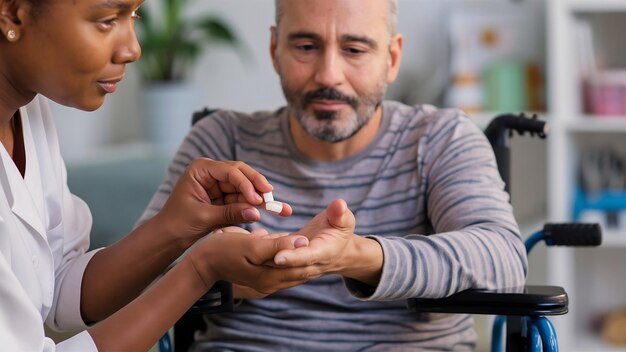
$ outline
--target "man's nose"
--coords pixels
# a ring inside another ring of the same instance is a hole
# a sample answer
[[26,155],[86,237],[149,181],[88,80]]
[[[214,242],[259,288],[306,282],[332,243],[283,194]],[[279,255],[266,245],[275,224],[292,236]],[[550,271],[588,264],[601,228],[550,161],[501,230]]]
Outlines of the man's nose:
[[323,54],[318,63],[316,70],[315,79],[318,84],[325,87],[335,87],[340,85],[344,81],[343,63],[341,56],[333,50],[326,50]]

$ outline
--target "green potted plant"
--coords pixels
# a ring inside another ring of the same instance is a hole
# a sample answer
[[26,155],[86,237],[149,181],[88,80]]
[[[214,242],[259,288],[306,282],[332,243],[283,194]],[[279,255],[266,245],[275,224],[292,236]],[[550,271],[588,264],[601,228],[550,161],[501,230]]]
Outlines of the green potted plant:
[[[140,11],[141,19],[137,22],[142,50],[141,74],[143,79],[149,82],[168,82],[184,80],[188,71],[196,61],[200,54],[211,46],[218,44],[230,46],[236,49],[241,49],[240,40],[227,22],[217,16],[205,14],[190,18],[184,16],[185,7],[192,2],[188,0],[159,0],[153,2],[160,8],[156,9],[145,5]],[[162,14],[161,18],[155,18],[153,12]]]
[[143,106],[142,110],[145,117],[145,128],[149,141],[171,153],[176,148],[189,128],[190,117],[192,112],[201,108],[200,91],[189,82],[188,75],[200,56],[211,47],[226,46],[234,49],[241,54],[244,48],[237,34],[228,23],[220,17],[206,13],[198,13],[193,16],[187,16],[186,11],[193,0],[156,0],[145,4],[140,11],[141,18],[136,22],[139,38],[142,48],[142,57],[138,66],[142,83]]

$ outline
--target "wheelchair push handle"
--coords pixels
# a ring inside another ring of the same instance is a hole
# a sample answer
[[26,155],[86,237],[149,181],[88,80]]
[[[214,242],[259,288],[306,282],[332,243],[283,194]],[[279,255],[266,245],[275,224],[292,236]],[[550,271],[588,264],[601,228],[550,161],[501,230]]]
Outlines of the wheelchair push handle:
[[544,233],[546,245],[551,246],[557,245],[560,246],[599,246],[602,242],[602,233],[600,225],[595,223],[549,223],[544,225]]
[[503,114],[496,117],[490,122],[484,132],[493,149],[499,173],[502,179],[505,183],[505,191],[510,194],[510,157],[509,138],[513,135],[513,131],[517,131],[520,135],[524,135],[528,131],[532,137],[536,135],[540,138],[545,138],[548,131],[548,126],[546,122],[538,119],[536,114],[531,117],[527,117],[524,113],[518,115],[514,114]]
[[490,123],[485,130],[485,134],[489,140],[493,147],[498,147],[496,146],[508,147],[508,137],[512,136],[513,131],[517,131],[520,135],[524,135],[527,131],[532,136],[536,135],[542,139],[546,137],[549,127],[545,120],[539,120],[536,114],[529,118],[523,113],[518,115],[514,114],[505,114],[495,117]]

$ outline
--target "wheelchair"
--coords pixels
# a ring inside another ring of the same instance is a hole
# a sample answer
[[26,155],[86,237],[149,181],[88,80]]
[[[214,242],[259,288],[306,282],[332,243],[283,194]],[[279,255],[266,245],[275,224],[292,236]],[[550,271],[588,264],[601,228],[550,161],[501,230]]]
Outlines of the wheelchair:
[[[568,310],[568,297],[566,292],[561,286],[527,286],[488,290],[470,289],[439,299],[412,298],[407,300],[407,307],[411,312],[492,315],[496,316],[492,327],[491,352],[502,352],[504,347],[506,352],[538,351],[553,352],[558,351],[558,342],[554,327],[547,317],[566,314]],[[160,352],[187,351],[193,343],[193,336],[196,330],[206,328],[201,315],[230,311],[234,310],[232,286],[229,282],[219,282],[174,325],[174,345],[172,346],[169,333],[165,334],[159,342]],[[548,127],[545,121],[538,120],[536,115],[530,118],[522,114],[503,114],[494,118],[485,129],[485,133],[494,151],[499,172],[505,183],[505,190],[510,193],[510,149],[509,140],[516,132],[522,136],[526,133],[545,139]],[[529,236],[525,243],[527,254],[538,242],[544,242],[548,246],[599,246],[602,241],[602,233],[599,224],[567,223],[553,224],[549,223],[544,225],[543,229]],[[192,124],[217,110],[205,109],[193,114]]]

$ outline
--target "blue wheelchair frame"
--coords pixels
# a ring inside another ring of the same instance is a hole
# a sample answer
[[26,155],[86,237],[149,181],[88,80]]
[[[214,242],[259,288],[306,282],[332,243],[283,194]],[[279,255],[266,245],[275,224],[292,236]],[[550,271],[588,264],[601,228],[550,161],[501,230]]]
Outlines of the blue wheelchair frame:
[[[522,335],[527,336],[530,341],[530,352],[541,352],[544,345],[543,350],[547,352],[558,352],[558,346],[556,332],[552,323],[544,316],[531,318],[525,316],[522,321],[523,326]],[[492,331],[491,352],[501,352],[503,344],[503,336],[504,326],[506,322],[506,316],[497,316],[494,321]],[[544,231],[540,230],[530,236],[525,242],[525,247],[528,255],[534,246],[545,239]]]
[[[567,314],[568,310],[568,297],[563,288],[554,286],[526,286],[515,288],[509,288],[491,291],[483,290],[468,290],[440,299],[408,299],[409,310],[418,312],[459,313],[497,315],[492,330],[491,352],[501,352],[504,344],[503,339],[505,322],[507,327],[506,352],[536,351],[552,352],[558,351],[558,343],[555,328],[546,316]],[[505,114],[494,118],[484,132],[493,147],[499,172],[505,183],[505,191],[510,192],[510,152],[509,139],[516,130],[521,136],[528,132],[531,136],[536,135],[544,139],[548,129],[546,123],[535,116],[528,118],[524,115]],[[546,224],[543,229],[530,236],[525,243],[527,254],[539,242],[544,241],[547,246],[599,246],[603,238],[599,224],[564,223],[562,224]]]
[[[545,138],[548,129],[546,124],[537,120],[535,115],[532,119],[527,119],[523,114],[519,116],[507,114],[496,117],[488,127],[485,132],[495,151],[500,174],[507,185],[506,190],[509,191],[510,176],[509,171],[509,142],[508,137],[512,136],[512,131],[515,130],[522,135],[526,132],[530,132],[531,136],[536,133],[540,138]],[[559,245],[576,246],[597,246],[601,244],[601,230],[598,224],[572,224],[547,225],[544,229],[533,234],[524,242],[527,254],[540,242],[544,241],[547,246]],[[548,318],[544,316],[535,316],[533,317],[522,317],[521,322],[521,329],[520,333],[527,346],[527,350],[533,352],[558,352],[558,345],[555,328]],[[491,352],[501,352],[503,344],[502,338],[506,316],[497,316],[494,322],[492,333]],[[545,228],[551,229],[550,233],[546,233]]]
[[[522,317],[522,324],[523,327],[521,332],[522,336],[527,336],[529,343],[529,352],[558,352],[558,345],[555,328],[548,318],[544,316],[538,317]],[[506,322],[506,316],[499,315],[495,319],[493,325],[492,331],[491,352],[502,352],[504,330],[504,326]],[[534,246],[545,239],[544,231],[542,230],[533,234],[525,241],[525,245],[527,254],[531,251]]]
[[[558,350],[556,331],[547,316],[567,314],[568,310],[568,297],[563,288],[554,286],[528,286],[490,290],[470,289],[439,299],[417,298],[407,300],[409,310],[421,313],[437,313],[497,315],[492,329],[491,352],[502,352],[505,332],[504,327],[506,322],[506,352],[539,351],[553,352]],[[525,245],[528,253],[539,241],[544,241],[547,246],[560,245],[581,245],[592,246],[599,245],[601,241],[601,231],[598,224],[590,224],[563,223],[565,224],[545,224],[543,230],[537,232],[528,238]]]

